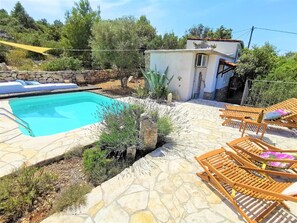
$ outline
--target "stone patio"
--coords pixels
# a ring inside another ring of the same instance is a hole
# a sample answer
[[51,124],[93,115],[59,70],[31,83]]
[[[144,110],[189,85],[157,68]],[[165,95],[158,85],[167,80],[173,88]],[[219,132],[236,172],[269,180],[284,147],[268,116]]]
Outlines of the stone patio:
[[[186,103],[178,103],[170,111],[177,128],[174,134],[170,135],[170,142],[139,160],[118,175],[94,189],[87,196],[87,205],[77,210],[52,215],[42,222],[47,223],[69,222],[73,223],[112,222],[211,222],[223,223],[228,222],[244,222],[227,201],[196,176],[196,172],[203,170],[193,157],[223,146],[227,147],[225,143],[241,136],[238,128],[221,126],[222,121],[219,117],[219,110],[223,105],[223,103],[201,100],[193,100]],[[5,129],[1,125],[6,120],[0,119],[1,124],[0,157],[0,173],[4,175],[25,161],[31,163],[47,158],[51,158],[68,150],[75,144],[87,144],[89,139],[85,137],[88,131],[87,129],[68,132],[63,135],[33,138],[24,136],[17,132],[16,126]],[[296,149],[297,140],[296,135],[293,131],[281,128],[269,127],[263,139],[281,148]],[[297,203],[285,202],[291,209],[291,214],[281,209],[267,222],[297,222]],[[252,132],[246,131],[246,134],[256,135]]]
[[[9,174],[17,168],[24,164],[27,165],[31,165],[54,159],[68,151],[74,148],[88,145],[96,141],[92,132],[96,126],[87,126],[83,128],[77,129],[67,132],[48,136],[34,137],[27,136],[21,133],[17,124],[5,117],[1,115],[0,116],[0,177]],[[8,103],[8,100],[0,100],[0,107],[4,108],[11,112],[11,109]]]

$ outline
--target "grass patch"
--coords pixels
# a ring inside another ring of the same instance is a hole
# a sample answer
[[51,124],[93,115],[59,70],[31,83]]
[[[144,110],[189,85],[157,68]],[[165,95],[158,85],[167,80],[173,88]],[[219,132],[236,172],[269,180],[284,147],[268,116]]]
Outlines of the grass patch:
[[70,186],[66,189],[66,190],[62,192],[60,196],[54,206],[53,209],[54,212],[60,212],[67,209],[74,210],[78,208],[82,205],[86,205],[86,199],[85,195],[90,191],[92,187],[90,185],[86,184],[78,185],[80,184],[74,184]]
[[73,157],[82,157],[82,155],[85,149],[84,147],[76,147],[72,149],[67,152],[63,155],[64,159],[69,159]]
[[14,222],[21,217],[24,213],[33,209],[35,203],[40,200],[45,199],[48,193],[53,190],[55,185],[56,177],[50,174],[40,171],[36,168],[32,167],[22,167],[11,175],[2,178],[0,182],[0,214],[2,218],[1,220],[5,222]]
[[166,116],[162,116],[164,117],[160,117],[157,119],[158,135],[158,141],[164,141],[166,136],[172,132],[173,130],[173,126],[172,122],[170,118]]
[[149,95],[149,91],[144,87],[139,86],[139,88],[138,86],[135,90],[135,93],[132,94],[138,98],[147,98]]

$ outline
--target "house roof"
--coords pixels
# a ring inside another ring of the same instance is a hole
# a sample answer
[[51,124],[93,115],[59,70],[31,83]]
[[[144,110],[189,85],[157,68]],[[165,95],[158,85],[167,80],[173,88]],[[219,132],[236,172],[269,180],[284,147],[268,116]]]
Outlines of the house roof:
[[145,53],[178,53],[185,53],[189,52],[196,53],[204,53],[209,55],[212,54],[220,55],[229,58],[234,59],[234,57],[217,51],[213,49],[209,49],[209,48],[207,49],[169,49],[151,50],[146,50]]
[[227,39],[211,38],[202,38],[188,37],[187,40],[197,40],[206,41],[221,42],[231,42],[240,43],[242,47],[243,48],[244,48],[244,44],[243,41],[239,40]]
[[227,65],[232,67],[236,67],[238,65],[229,61],[223,60],[225,59],[220,59],[220,62]]

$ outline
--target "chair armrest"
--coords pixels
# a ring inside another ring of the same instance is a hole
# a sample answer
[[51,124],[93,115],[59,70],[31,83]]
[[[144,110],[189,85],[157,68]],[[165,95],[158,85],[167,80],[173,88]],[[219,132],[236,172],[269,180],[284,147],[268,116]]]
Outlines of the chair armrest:
[[245,167],[241,166],[240,168],[248,170],[251,170],[257,172],[261,172],[267,174],[269,174],[277,176],[283,176],[291,178],[297,179],[297,174],[288,173],[284,172],[269,170],[260,169],[256,168]]

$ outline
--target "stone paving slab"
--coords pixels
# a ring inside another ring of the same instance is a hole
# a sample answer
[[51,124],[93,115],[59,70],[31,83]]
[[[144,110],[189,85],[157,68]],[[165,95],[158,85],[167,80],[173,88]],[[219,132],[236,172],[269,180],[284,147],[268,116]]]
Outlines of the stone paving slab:
[[[55,158],[74,148],[81,147],[91,144],[97,140],[92,133],[95,128],[99,128],[98,125],[92,125],[66,132],[48,136],[34,137],[24,135],[19,129],[17,124],[13,122],[4,116],[0,116],[0,177],[8,174],[15,170],[24,164],[27,165],[31,165]],[[11,112],[11,109],[7,100],[0,100],[0,106]]]
[[[87,196],[87,205],[76,210],[55,214],[44,220],[43,223],[76,222],[92,223],[97,222],[183,222],[215,222],[219,223],[232,222],[245,222],[228,202],[200,179],[195,173],[202,170],[194,158],[208,151],[222,147],[227,147],[225,143],[241,136],[238,128],[221,126],[222,121],[219,117],[219,110],[223,105],[223,103],[201,100],[193,100],[186,103],[176,103],[176,106],[169,109],[165,106],[160,106],[160,110],[171,115],[176,125],[176,131],[170,135],[170,142],[139,160],[119,174],[91,191]],[[24,161],[33,163],[65,152],[76,142],[90,142],[86,139],[87,131],[70,132],[63,135],[32,139],[25,137],[18,132],[15,126],[5,129],[1,124],[0,131],[0,150],[2,157],[6,157],[7,160],[0,158],[0,175],[11,171],[12,166],[19,166]],[[270,127],[265,135],[263,140],[285,149],[295,149],[297,144],[296,134],[286,129]],[[291,209],[291,214],[281,209],[273,219],[277,219],[281,216],[283,222],[297,222],[297,204],[292,202],[286,202]],[[246,134],[256,135],[252,132],[246,131]],[[6,121],[0,119],[1,123]]]
[[[73,212],[68,211],[48,217],[43,223],[63,222],[59,220],[62,216],[81,217],[85,223],[98,222],[180,222],[209,222],[213,223],[238,222],[244,222],[243,218],[239,216],[228,202],[203,182],[196,176],[196,172],[203,170],[193,158],[208,151],[222,147],[226,147],[225,143],[241,136],[237,128],[221,126],[222,121],[219,117],[219,108],[223,107],[223,103],[200,100],[195,100],[179,104],[175,109],[175,121],[180,124],[179,131],[171,135],[171,142],[154,151],[138,161],[115,177],[105,182],[87,195],[87,205]],[[285,129],[269,128],[263,139],[285,149],[295,149],[297,140],[295,134]],[[297,222],[297,205],[292,202],[286,202],[291,209],[291,214],[282,209],[277,214],[283,218],[281,222]],[[246,133],[254,136],[253,132],[248,131]]]

